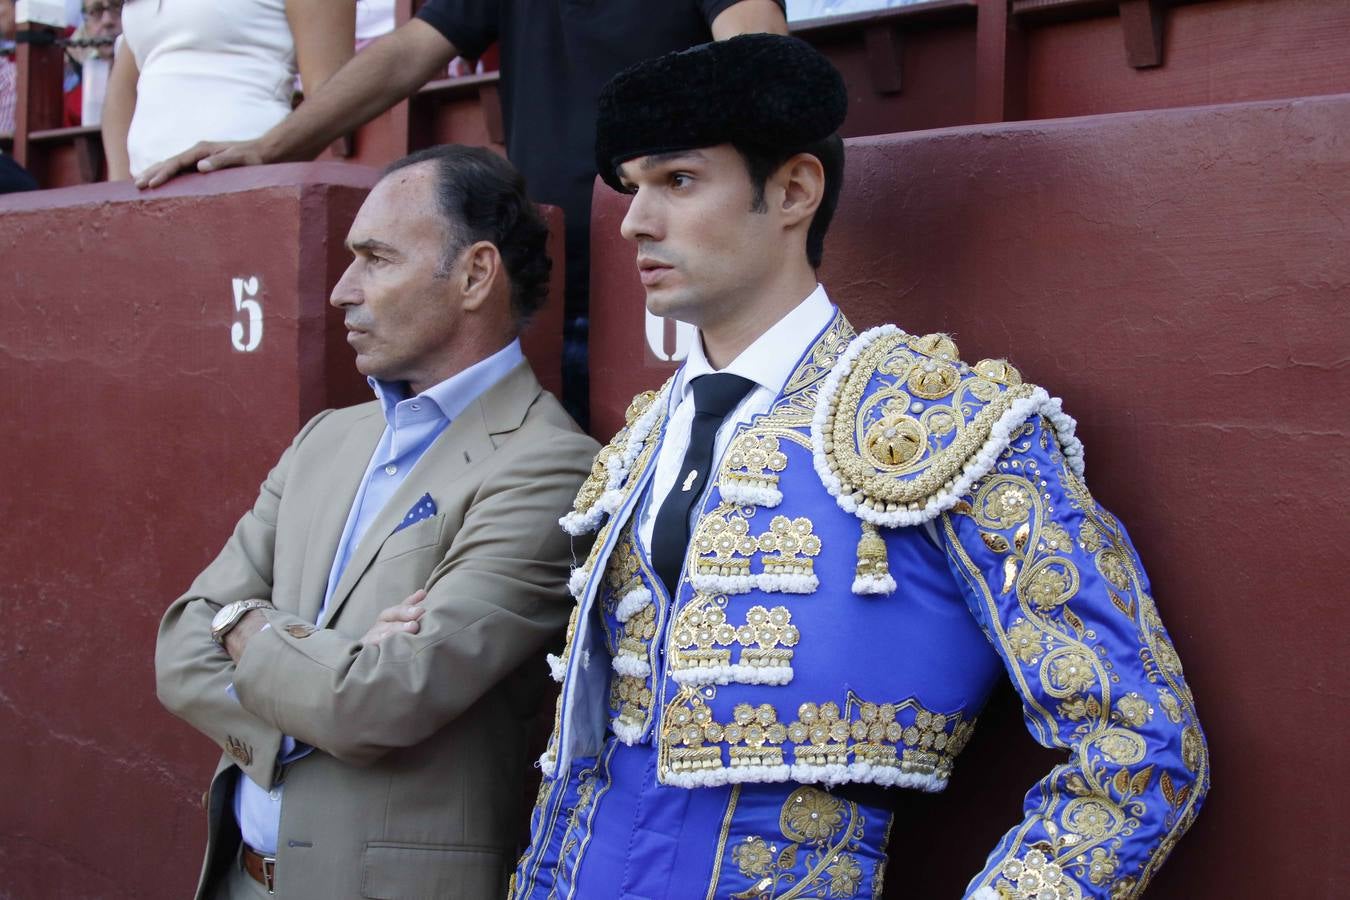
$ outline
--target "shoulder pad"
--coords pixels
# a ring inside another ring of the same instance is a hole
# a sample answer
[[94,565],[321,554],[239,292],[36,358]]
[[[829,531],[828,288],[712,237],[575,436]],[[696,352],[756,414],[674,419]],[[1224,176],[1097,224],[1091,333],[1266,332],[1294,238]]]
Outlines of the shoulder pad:
[[892,527],[920,524],[951,508],[977,480],[990,472],[1017,427],[1041,413],[1053,422],[1067,460],[1081,474],[1081,445],[1073,435],[1074,421],[1060,410],[1060,401],[1039,387],[1023,382],[1018,371],[1004,360],[985,360],[972,367],[960,361],[955,343],[947,335],[912,336],[889,324],[865,332],[852,342],[823,381],[811,429],[816,472],[842,509],[873,525]]
[[626,481],[632,465],[641,451],[653,426],[664,409],[673,377],[658,391],[646,391],[633,398],[625,413],[625,424],[597,454],[590,473],[582,484],[574,501],[573,509],[559,520],[559,524],[571,535],[576,536],[596,530],[606,514],[610,514],[623,497],[619,490]]

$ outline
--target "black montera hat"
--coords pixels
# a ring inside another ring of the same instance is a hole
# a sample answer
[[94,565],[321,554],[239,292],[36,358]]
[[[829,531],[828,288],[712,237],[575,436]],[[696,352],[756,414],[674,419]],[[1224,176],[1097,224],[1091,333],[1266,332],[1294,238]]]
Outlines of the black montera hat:
[[847,113],[847,96],[842,76],[824,56],[801,39],[769,34],[752,34],[701,45],[638,63],[610,79],[599,97],[596,143],[596,170],[611,188],[622,190],[615,170],[622,162],[641,156],[728,143],[747,148],[794,152],[836,133]]

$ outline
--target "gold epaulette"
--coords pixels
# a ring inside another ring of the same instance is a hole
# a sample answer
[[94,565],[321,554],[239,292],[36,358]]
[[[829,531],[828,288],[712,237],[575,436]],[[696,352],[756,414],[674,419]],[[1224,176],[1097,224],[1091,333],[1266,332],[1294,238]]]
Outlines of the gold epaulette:
[[954,505],[972,484],[991,470],[1016,429],[1039,411],[1063,417],[1071,438],[1072,422],[1042,388],[1023,382],[1020,373],[1005,360],[984,360],[971,367],[960,360],[956,344],[945,334],[910,335],[892,325],[867,331],[852,342],[823,382],[811,430],[817,473],[842,508],[872,525],[888,527],[921,524]]

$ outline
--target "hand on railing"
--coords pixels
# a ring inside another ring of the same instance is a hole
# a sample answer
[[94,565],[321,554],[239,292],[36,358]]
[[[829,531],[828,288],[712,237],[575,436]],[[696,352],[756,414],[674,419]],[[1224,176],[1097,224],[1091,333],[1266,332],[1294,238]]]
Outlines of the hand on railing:
[[264,155],[259,140],[229,142],[200,142],[185,151],[151,166],[135,178],[137,188],[153,188],[161,185],[182,172],[193,170],[205,173],[231,167],[265,164],[269,161]]

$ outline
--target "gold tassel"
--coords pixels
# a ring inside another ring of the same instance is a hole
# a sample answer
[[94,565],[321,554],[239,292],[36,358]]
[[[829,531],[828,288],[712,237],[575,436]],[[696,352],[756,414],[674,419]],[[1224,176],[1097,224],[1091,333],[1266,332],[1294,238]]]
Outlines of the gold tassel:
[[856,577],[861,578],[871,578],[884,579],[889,576],[889,566],[886,547],[884,542],[874,525],[864,521],[862,525],[862,532],[857,548]]

